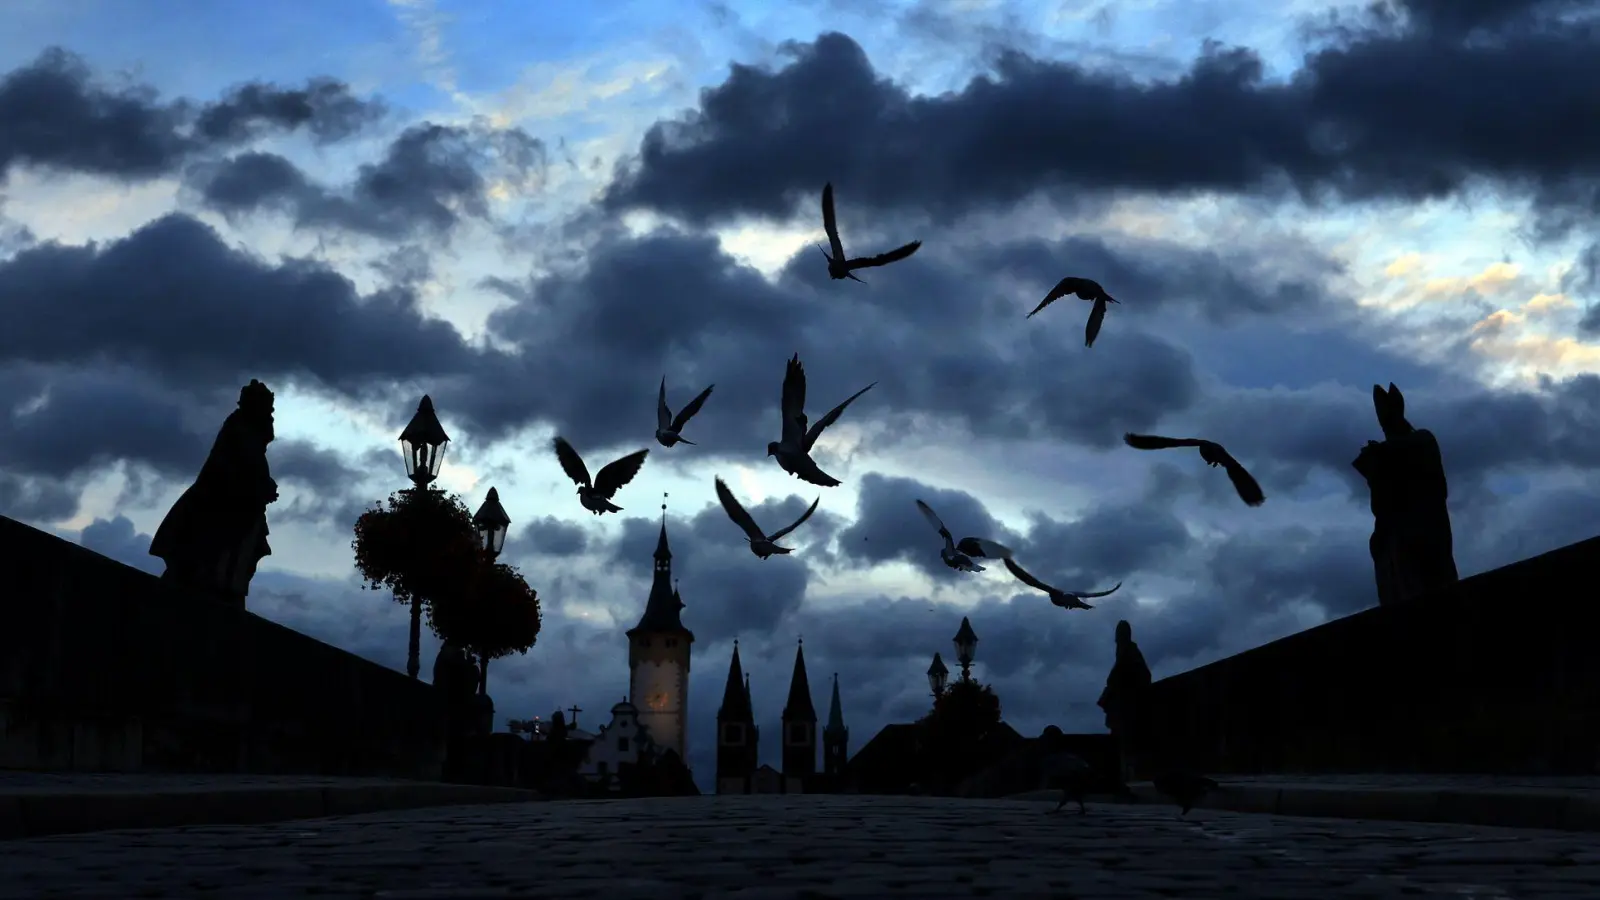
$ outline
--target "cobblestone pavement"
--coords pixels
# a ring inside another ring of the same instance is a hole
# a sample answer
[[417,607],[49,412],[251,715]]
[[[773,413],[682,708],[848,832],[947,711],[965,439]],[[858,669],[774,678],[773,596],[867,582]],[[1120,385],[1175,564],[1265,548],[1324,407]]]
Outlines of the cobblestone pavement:
[[1591,836],[1449,825],[1281,818],[1197,810],[1185,821],[1169,809],[1092,805],[1088,816],[1048,814],[1053,804],[925,798],[770,796],[540,803],[441,808],[267,825],[114,832],[0,842],[0,897],[363,898],[398,900],[490,898],[784,898],[788,897],[1205,898],[1360,898],[1447,897],[1463,900],[1600,897],[1600,849]]
[[410,782],[393,778],[280,775],[122,773],[52,773],[6,770],[0,770],[0,794],[22,791],[48,790],[55,791],[153,791],[199,789],[228,789],[273,786],[309,787],[359,785],[382,785]]
[[1425,788],[1444,790],[1494,790],[1527,789],[1557,791],[1600,791],[1600,776],[1543,776],[1420,774],[1315,774],[1305,775],[1283,774],[1279,775],[1213,775],[1219,782],[1241,784],[1285,784],[1326,786]]

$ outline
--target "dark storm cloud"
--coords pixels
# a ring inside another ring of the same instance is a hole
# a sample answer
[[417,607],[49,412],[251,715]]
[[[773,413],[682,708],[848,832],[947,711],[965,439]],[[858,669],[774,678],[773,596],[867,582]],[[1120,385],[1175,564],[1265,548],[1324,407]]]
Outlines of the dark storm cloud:
[[192,159],[273,132],[282,133],[304,128],[323,143],[346,137],[377,115],[381,109],[376,103],[353,97],[346,85],[327,79],[315,79],[302,88],[286,88],[258,83],[237,87],[223,99],[201,107],[198,119],[193,118],[193,101],[161,99],[153,88],[142,85],[113,85],[97,82],[84,60],[60,48],[50,48],[31,63],[0,77],[0,180],[16,163],[131,180],[170,174]]
[[25,522],[51,522],[64,520],[76,514],[79,506],[80,489],[52,479],[23,476],[0,470],[0,514]]
[[343,454],[302,440],[277,440],[270,447],[273,476],[279,481],[294,481],[319,491],[328,490],[355,480],[366,474],[355,468]]
[[345,83],[328,78],[313,78],[300,88],[285,88],[256,81],[233,88],[220,100],[203,107],[194,123],[194,131],[198,136],[215,143],[242,144],[271,132],[304,128],[320,143],[336,142],[352,136],[381,117],[385,110],[381,102],[355,97]]
[[[813,418],[872,381],[878,385],[854,404],[840,422],[846,426],[933,416],[993,437],[1052,437],[1108,446],[1121,434],[1188,405],[1198,391],[1189,354],[1139,329],[1135,318],[1109,328],[1092,356],[1081,351],[1083,303],[1059,309],[1067,325],[1029,327],[1017,302],[985,295],[979,288],[986,249],[918,259],[884,275],[871,291],[842,290],[803,252],[772,282],[726,255],[711,236],[658,232],[638,239],[608,233],[595,241],[584,264],[519,286],[500,285],[516,302],[490,316],[490,330],[519,349],[517,356],[489,359],[480,377],[499,384],[562,385],[560,390],[488,391],[451,387],[438,398],[488,436],[500,436],[539,418],[554,422],[583,452],[630,445],[649,435],[657,386],[664,372],[674,399],[699,386],[716,383],[716,392],[690,426],[704,453],[746,455],[778,437],[777,406],[786,360],[798,351],[808,377],[808,408]],[[825,437],[817,452],[832,452]]]
[[[1492,472],[1556,467],[1588,471],[1600,466],[1600,376],[1584,374],[1522,390],[1492,390],[1474,386],[1419,390],[1400,385],[1406,397],[1406,414],[1413,425],[1435,432],[1451,486],[1472,484]],[[1327,471],[1351,485],[1355,498],[1365,503],[1366,488],[1349,464],[1368,441],[1383,437],[1373,410],[1370,387],[1322,385],[1307,391],[1222,391],[1201,404],[1194,417],[1179,417],[1161,427],[1174,434],[1208,437],[1224,444],[1256,475],[1270,495],[1300,484],[1314,467]],[[1388,382],[1380,373],[1373,381]]]
[[122,563],[155,575],[160,575],[164,569],[164,562],[148,554],[152,535],[137,532],[132,522],[124,516],[118,515],[109,520],[97,518],[81,531],[78,541],[82,546]]
[[508,561],[519,558],[560,557],[569,557],[581,554],[589,547],[588,532],[579,525],[549,515],[527,522],[513,522],[509,537],[503,554]]
[[231,216],[262,209],[287,211],[300,228],[337,228],[392,240],[422,234],[445,235],[465,218],[483,220],[490,216],[490,189],[497,178],[534,191],[543,184],[548,168],[548,155],[544,143],[515,128],[504,129],[477,122],[465,127],[423,123],[409,127],[393,141],[380,162],[361,166],[353,183],[341,191],[315,184],[287,159],[271,153],[249,152],[223,161],[198,164],[187,177],[205,205]]
[[[1600,79],[1600,29],[1591,21],[1532,27],[1533,13],[1509,3],[1477,6],[1475,18],[1447,12],[1443,1],[1412,6],[1436,27],[1347,27],[1339,40],[1309,53],[1288,82],[1266,79],[1261,59],[1249,49],[1210,46],[1181,77],[1149,82],[1008,50],[960,91],[918,98],[878,73],[855,41],[837,32],[787,47],[792,62],[777,70],[734,64],[726,81],[703,92],[698,107],[681,118],[657,122],[605,195],[607,208],[649,207],[700,224],[746,215],[787,218],[800,203],[811,215],[817,189],[828,179],[849,183],[851,208],[922,209],[944,217],[979,208],[1000,208],[1042,190],[1069,199],[1123,189],[1179,194],[1197,191],[1333,194],[1349,199],[1417,199],[1450,195],[1483,176],[1534,194],[1556,223],[1594,211],[1600,192],[1600,104],[1588,86]],[[1495,40],[1463,40],[1458,25],[1466,20],[1502,26]]]
[[118,460],[136,460],[165,473],[178,474],[197,467],[210,444],[192,428],[188,407],[182,399],[156,386],[134,370],[12,366],[0,368],[0,468],[15,472],[61,479],[95,470]]
[[186,385],[238,386],[252,377],[307,379],[344,390],[435,373],[465,371],[475,353],[448,323],[424,317],[411,290],[394,288],[363,296],[348,278],[320,264],[294,259],[274,265],[228,245],[209,226],[182,214],[171,214],[142,226],[127,237],[99,245],[73,246],[51,242],[33,246],[0,264],[0,295],[7,298],[7,328],[0,332],[0,360],[58,364],[98,362],[134,366]]
[[857,506],[851,524],[839,534],[840,554],[848,559],[870,565],[904,559],[926,574],[942,581],[965,577],[944,565],[938,553],[943,540],[924,518],[914,503],[919,499],[931,506],[957,540],[970,536],[994,540],[1017,548],[1021,538],[1000,526],[977,499],[963,491],[936,488],[909,478],[872,473],[863,474],[858,485]]

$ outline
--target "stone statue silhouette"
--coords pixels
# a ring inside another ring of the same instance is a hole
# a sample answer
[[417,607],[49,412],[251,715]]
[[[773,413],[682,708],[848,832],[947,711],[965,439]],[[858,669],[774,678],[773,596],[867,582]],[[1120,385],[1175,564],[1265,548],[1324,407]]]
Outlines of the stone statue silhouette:
[[1404,397],[1392,382],[1386,390],[1374,384],[1373,395],[1377,417],[1384,434],[1384,441],[1369,441],[1352,464],[1368,483],[1375,523],[1370,542],[1380,606],[1404,603],[1460,579],[1453,557],[1453,538],[1447,505],[1448,489],[1439,445],[1431,432],[1413,427],[1404,416]]
[[1097,704],[1105,711],[1105,725],[1121,746],[1126,767],[1145,751],[1147,696],[1152,680],[1151,673],[1141,651],[1132,638],[1131,625],[1125,620],[1118,622],[1115,630],[1116,658]]
[[149,553],[167,562],[162,579],[225,596],[242,607],[259,560],[270,553],[266,508],[279,497],[266,457],[267,446],[274,440],[273,393],[262,383],[254,379],[242,389],[237,409],[228,415],[194,483],[179,497],[154,534]]

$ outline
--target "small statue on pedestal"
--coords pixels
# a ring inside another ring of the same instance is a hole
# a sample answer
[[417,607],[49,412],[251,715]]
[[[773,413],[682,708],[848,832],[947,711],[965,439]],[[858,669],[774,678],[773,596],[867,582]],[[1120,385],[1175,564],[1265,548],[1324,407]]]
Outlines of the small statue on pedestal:
[[242,609],[259,560],[270,553],[266,508],[279,497],[266,457],[267,446],[274,440],[274,394],[256,379],[242,389],[237,409],[228,415],[194,483],[179,497],[154,534],[149,553],[167,562],[162,579],[226,597]]
[[1439,445],[1430,431],[1413,427],[1404,416],[1404,397],[1392,382],[1386,390],[1374,384],[1373,395],[1378,420],[1384,435],[1384,441],[1369,441],[1352,464],[1368,483],[1375,523],[1370,542],[1380,606],[1403,603],[1460,580],[1453,556],[1453,538],[1447,505],[1448,489]]

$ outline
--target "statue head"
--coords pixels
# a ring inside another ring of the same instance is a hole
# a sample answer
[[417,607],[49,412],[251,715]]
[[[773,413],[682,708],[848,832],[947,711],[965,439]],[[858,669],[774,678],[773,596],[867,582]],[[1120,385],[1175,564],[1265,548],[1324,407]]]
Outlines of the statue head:
[[1120,620],[1115,627],[1115,639],[1118,644],[1124,644],[1132,641],[1131,630],[1131,626],[1129,622],[1125,620]]
[[248,385],[241,389],[238,407],[251,421],[264,431],[268,443],[274,439],[274,393],[258,380],[252,379]]
[[1400,390],[1391,382],[1386,391],[1378,385],[1373,385],[1373,396],[1375,409],[1380,426],[1386,439],[1400,437],[1415,431],[1414,427],[1406,420],[1404,412],[1404,399]]

